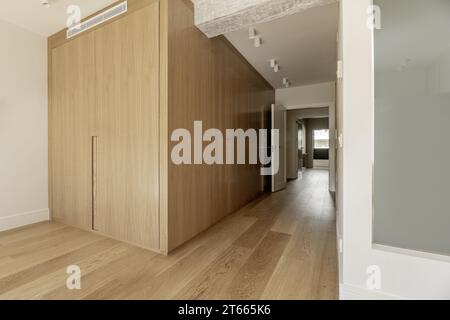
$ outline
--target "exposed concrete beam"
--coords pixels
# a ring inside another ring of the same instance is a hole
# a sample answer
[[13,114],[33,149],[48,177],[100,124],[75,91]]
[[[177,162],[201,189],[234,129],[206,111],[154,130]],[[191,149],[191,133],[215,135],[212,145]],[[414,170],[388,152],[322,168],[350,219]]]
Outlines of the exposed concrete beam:
[[[196,26],[210,38],[223,34],[244,28],[260,23],[266,22],[316,7],[325,5],[337,2],[339,0],[193,0],[195,7],[195,20]],[[295,30],[287,30],[287,32],[295,32]]]

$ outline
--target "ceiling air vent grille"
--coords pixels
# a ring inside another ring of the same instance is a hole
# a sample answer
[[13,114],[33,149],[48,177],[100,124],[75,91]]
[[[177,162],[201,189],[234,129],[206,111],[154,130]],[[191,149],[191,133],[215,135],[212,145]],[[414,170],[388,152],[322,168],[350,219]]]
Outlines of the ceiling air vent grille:
[[127,0],[87,20],[75,26],[68,29],[67,32],[67,39],[71,38],[96,26],[107,21],[124,13],[128,11],[128,7]]

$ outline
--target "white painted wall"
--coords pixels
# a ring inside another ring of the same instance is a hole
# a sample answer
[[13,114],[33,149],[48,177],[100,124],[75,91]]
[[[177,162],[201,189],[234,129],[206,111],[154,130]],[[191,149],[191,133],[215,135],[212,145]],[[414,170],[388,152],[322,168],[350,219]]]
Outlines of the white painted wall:
[[331,102],[335,103],[335,82],[326,82],[328,83],[323,83],[304,86],[285,88],[276,90],[276,103],[284,106],[289,109],[295,109],[307,107],[309,108],[314,106],[321,107],[325,107],[329,105],[322,105],[327,104]]
[[[370,298],[442,299],[450,299],[450,259],[440,256],[427,255],[416,252],[379,247],[372,244],[372,170],[373,148],[373,111],[374,105],[373,94],[372,31],[366,27],[367,16],[366,12],[372,0],[341,0],[342,28],[340,35],[344,65],[344,79],[338,96],[342,96],[342,104],[338,102],[338,119],[339,129],[343,134],[343,148],[338,154],[339,164],[338,168],[339,180],[339,192],[338,211],[342,213],[343,249],[343,262],[341,292],[341,299]],[[381,290],[371,291],[367,289],[367,268],[373,265],[379,266],[381,270]]]
[[[292,110],[310,108],[316,108],[329,107],[329,114],[330,146],[329,183],[331,192],[336,191],[336,176],[335,143],[336,115],[335,101],[336,99],[336,86],[335,82],[328,82],[326,83],[322,83],[304,86],[279,89],[276,90],[276,104],[286,107],[288,110]],[[294,138],[291,133],[287,138],[288,144],[294,146],[297,140],[296,135]],[[290,179],[295,178],[296,174],[287,174]],[[295,141],[290,141],[293,137]]]
[[[336,195],[335,199],[337,226],[338,260],[339,268],[339,283],[343,284],[343,251],[342,253],[343,245],[343,219],[342,215],[343,209],[343,151],[341,143],[342,143],[343,117],[343,83],[342,79],[337,79],[336,86],[336,145]],[[343,5],[340,4],[338,35],[338,61],[342,61],[343,57],[343,18],[342,20],[343,12]]]
[[6,22],[0,20],[0,148],[0,231],[48,219],[48,202],[47,109],[47,45],[46,38]]

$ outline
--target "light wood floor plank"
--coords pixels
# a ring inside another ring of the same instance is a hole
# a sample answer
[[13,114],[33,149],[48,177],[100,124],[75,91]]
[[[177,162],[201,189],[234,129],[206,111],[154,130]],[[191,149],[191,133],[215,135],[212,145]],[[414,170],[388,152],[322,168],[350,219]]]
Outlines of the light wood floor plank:
[[0,245],[5,245],[13,242],[18,241],[45,234],[51,231],[67,227],[59,223],[53,222],[42,222],[36,224],[2,232],[0,234]]
[[312,280],[311,276],[314,266],[307,260],[283,257],[281,257],[275,270],[262,295],[262,299],[275,300],[281,299],[288,300],[302,299],[301,300],[311,299],[312,284]]
[[273,232],[269,232],[255,251],[249,258],[247,262],[241,268],[232,281],[228,289],[228,299],[259,299],[271,276],[290,238],[289,235]]
[[75,264],[80,260],[111,248],[119,243],[118,241],[107,239],[100,239],[95,242],[70,252],[41,263],[29,268],[0,279],[0,294],[35,280],[43,275],[50,273],[62,268]]
[[41,235],[38,235],[4,245],[0,253],[0,257],[3,256],[18,257],[37,250],[50,246],[56,242],[60,242],[71,236],[75,232],[79,233],[80,232],[69,227],[64,227],[53,230]]
[[75,231],[70,238],[66,238],[64,242],[57,242],[44,248],[31,252],[26,255],[14,258],[12,262],[0,266],[0,279],[11,274],[16,273],[57,257],[94,242],[101,238],[101,237],[88,232],[73,229]]
[[[48,293],[62,285],[64,286],[68,276],[66,266],[54,272],[49,273],[33,281],[27,283],[19,287],[0,295],[0,299],[10,300],[11,299],[41,299]],[[112,262],[123,257],[128,253],[129,245],[123,244],[117,244],[111,248],[98,254],[82,260],[77,263],[80,268],[83,275],[87,275],[91,272],[102,266],[107,265]]]
[[334,300],[338,299],[338,289],[337,284],[339,280],[337,265],[337,247],[336,234],[333,232],[328,232],[327,238],[326,245],[323,258],[320,264],[321,266],[319,284],[319,294],[317,298],[321,300]]
[[[161,268],[162,263],[160,263],[152,270],[147,271],[145,275],[136,281],[133,286],[127,285],[127,288],[121,293],[120,297],[128,299],[167,299],[171,298],[187,284],[191,280],[201,272],[224,251],[230,246],[232,242],[245,232],[254,224],[254,220],[245,218],[244,220],[235,217],[223,222],[229,227],[218,226],[214,232],[209,232],[204,235],[207,239],[205,242],[201,237],[196,241],[203,241],[202,245],[167,268]],[[159,256],[158,260],[164,259]],[[160,270],[157,274],[158,266]]]
[[186,285],[174,298],[182,300],[223,299],[225,298],[224,288],[228,285],[235,275],[248,259],[253,250],[248,248],[235,246],[233,245],[228,249],[205,270]]
[[[139,248],[128,246],[126,252],[121,256],[107,264],[100,264],[93,270],[86,274],[86,270],[81,269],[83,273],[81,290],[67,290],[65,284],[46,294],[44,298],[51,300],[56,300],[60,299],[67,300],[92,299],[96,296],[102,299],[107,299],[112,293],[110,292],[113,288],[109,286],[109,282],[120,283],[127,283],[132,276],[140,271],[156,254],[152,252]],[[104,286],[108,288],[108,291],[103,291]]]
[[[167,256],[161,255],[95,234],[52,222],[43,223],[0,233],[0,299],[7,299],[261,299],[336,299],[338,295],[338,279],[335,212],[332,198],[328,191],[328,172],[324,170],[308,170],[303,174],[303,178],[289,183],[287,189],[273,194],[266,194],[196,237]],[[68,290],[66,286],[67,277],[66,270],[69,265],[79,265],[82,273],[81,290]]]
[[267,215],[262,218],[258,219],[258,221],[254,223],[252,227],[235,241],[233,245],[249,248],[255,248],[262,240],[272,226],[275,222],[275,215]]

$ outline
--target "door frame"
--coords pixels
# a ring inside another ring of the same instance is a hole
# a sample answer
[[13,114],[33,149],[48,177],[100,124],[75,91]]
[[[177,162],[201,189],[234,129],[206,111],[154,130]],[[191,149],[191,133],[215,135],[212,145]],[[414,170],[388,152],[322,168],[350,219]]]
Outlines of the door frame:
[[336,113],[336,102],[327,102],[295,106],[287,107],[287,111],[305,109],[324,108],[328,107],[329,111],[329,125],[330,139],[329,174],[329,192],[336,192],[337,178],[337,150],[339,145],[338,140],[337,130]]
[[[271,192],[276,192],[285,189],[287,185],[286,157],[287,156],[286,145],[286,137],[287,115],[287,109],[283,106],[277,106],[282,110],[277,110],[283,112],[283,134],[279,134],[280,140],[279,146],[275,146],[273,143],[273,139],[271,137],[272,162],[274,158],[274,151],[277,147],[280,151],[279,155],[283,154],[283,156],[278,158],[279,164],[279,169],[282,172],[274,173],[272,165],[271,186]],[[276,123],[274,115],[277,113],[276,107],[277,108],[276,104],[271,104],[271,126],[272,130],[275,129]],[[282,182],[277,184],[276,177],[280,174],[282,174]]]

